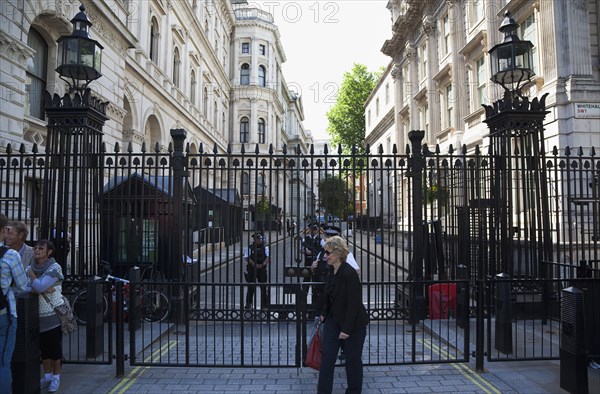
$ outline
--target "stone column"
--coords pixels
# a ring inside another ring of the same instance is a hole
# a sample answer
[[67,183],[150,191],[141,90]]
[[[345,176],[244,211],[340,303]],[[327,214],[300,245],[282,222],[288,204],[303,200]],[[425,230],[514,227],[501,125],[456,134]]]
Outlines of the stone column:
[[404,130],[402,126],[402,121],[400,116],[400,112],[402,108],[402,98],[404,93],[403,88],[403,84],[404,78],[402,74],[402,69],[398,60],[395,59],[393,69],[391,73],[393,79],[394,87],[394,116],[396,139],[398,146],[399,151],[403,153],[406,144],[405,139]]
[[433,116],[431,115],[440,113],[440,101],[438,97],[435,81],[432,78],[435,72],[438,62],[437,53],[437,33],[435,19],[430,15],[428,15],[423,18],[423,32],[426,36],[427,68],[427,102],[429,114],[429,127],[428,134],[424,137],[426,142],[431,145],[434,145],[435,141],[435,131],[441,129],[440,116]]

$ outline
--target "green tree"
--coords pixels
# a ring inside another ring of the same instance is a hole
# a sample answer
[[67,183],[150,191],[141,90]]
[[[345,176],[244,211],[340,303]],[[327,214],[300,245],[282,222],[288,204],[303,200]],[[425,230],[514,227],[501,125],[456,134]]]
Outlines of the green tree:
[[352,202],[351,195],[348,191],[346,183],[343,179],[333,176],[327,176],[320,180],[318,185],[319,195],[319,205],[325,209],[326,213],[341,217],[347,212],[352,212],[351,207]]
[[354,64],[352,70],[344,73],[343,78],[336,102],[327,113],[328,122],[328,126],[327,130],[331,137],[331,142],[333,146],[342,145],[343,149],[347,153],[351,151],[352,146],[356,146],[358,155],[364,152],[365,127],[365,111],[364,106],[368,98],[375,87],[378,80],[381,76],[381,71],[375,72],[369,72],[366,66],[359,64]]

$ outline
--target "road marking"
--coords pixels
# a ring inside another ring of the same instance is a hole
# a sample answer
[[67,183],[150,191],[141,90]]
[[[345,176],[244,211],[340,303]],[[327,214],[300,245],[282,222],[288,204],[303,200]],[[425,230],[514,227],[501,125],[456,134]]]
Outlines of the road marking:
[[[470,368],[463,364],[456,364],[452,363],[453,367],[457,369],[461,374],[467,378],[477,386],[483,390],[487,394],[501,394],[501,391],[499,390],[489,382],[478,374],[473,372]],[[419,341],[431,350],[437,352],[441,355],[453,360],[457,358],[445,350],[433,343],[428,338],[423,341],[419,339]]]
[[[121,381],[114,387],[110,390],[108,394],[120,394],[125,393],[146,370],[151,367],[145,366],[147,367],[136,366],[132,371],[129,376],[121,378]],[[172,340],[163,345],[158,349],[144,359],[144,362],[149,362],[151,359],[153,362],[158,360],[160,356],[162,356],[164,352],[168,352],[171,348],[177,344],[177,340]]]

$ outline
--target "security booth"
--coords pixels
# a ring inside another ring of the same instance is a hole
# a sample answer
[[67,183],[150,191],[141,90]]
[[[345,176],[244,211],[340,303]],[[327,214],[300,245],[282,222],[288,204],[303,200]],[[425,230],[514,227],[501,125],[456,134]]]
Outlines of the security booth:
[[166,279],[175,279],[175,271],[171,255],[171,239],[175,220],[181,221],[182,233],[180,239],[186,244],[191,243],[193,223],[193,212],[196,201],[191,188],[188,183],[184,186],[183,213],[181,218],[174,218],[173,177],[142,174],[135,172],[129,175],[112,177],[104,186],[100,200],[101,214],[101,259],[110,262],[114,275],[124,277],[131,267],[138,266],[143,269],[150,266],[163,273]]
[[194,231],[196,235],[194,241],[194,249],[200,244],[218,244],[223,243],[225,247],[239,242],[242,238],[243,209],[241,199],[237,189],[233,188],[223,189],[207,189],[198,185],[193,191],[196,202],[195,208]]

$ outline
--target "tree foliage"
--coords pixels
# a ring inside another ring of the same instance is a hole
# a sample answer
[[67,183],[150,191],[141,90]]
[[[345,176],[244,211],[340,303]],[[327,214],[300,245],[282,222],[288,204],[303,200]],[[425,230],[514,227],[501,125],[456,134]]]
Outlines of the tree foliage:
[[348,192],[346,183],[343,179],[333,176],[327,176],[320,180],[318,185],[319,195],[319,205],[324,208],[326,212],[335,216],[342,217],[347,212],[351,212],[352,197],[350,193]]
[[353,145],[357,147],[357,153],[364,153],[365,125],[365,110],[364,106],[368,98],[375,87],[377,82],[381,75],[381,72],[369,72],[366,66],[359,64],[354,64],[352,70],[344,73],[343,78],[336,102],[327,113],[328,123],[328,128],[327,130],[331,137],[331,142],[334,147],[341,144],[345,152],[350,152]]

